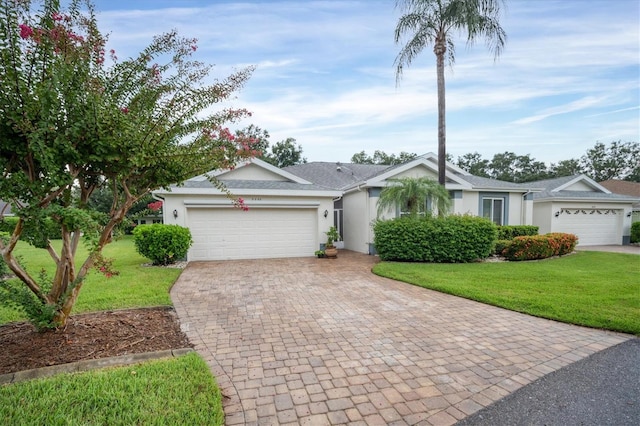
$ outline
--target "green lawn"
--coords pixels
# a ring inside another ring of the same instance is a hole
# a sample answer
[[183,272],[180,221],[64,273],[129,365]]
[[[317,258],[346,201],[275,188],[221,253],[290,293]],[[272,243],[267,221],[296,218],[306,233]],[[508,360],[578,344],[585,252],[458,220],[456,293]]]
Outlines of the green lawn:
[[7,425],[209,425],[223,425],[224,421],[220,392],[204,361],[197,354],[189,354],[175,359],[154,361],[139,365],[99,370],[24,382],[0,387],[0,423]]
[[[78,374],[65,374],[54,377],[8,385],[0,386],[0,424],[41,425],[99,425],[166,424],[221,425],[225,423],[219,390],[205,362],[195,353],[179,358],[114,369],[106,369]],[[141,266],[149,261],[136,252],[131,236],[108,245],[104,251],[105,257],[115,258],[114,267],[120,274],[109,279],[93,270],[83,285],[74,313],[113,309],[171,305],[169,290],[181,272],[179,269]],[[53,274],[53,265],[47,252],[20,242],[16,250],[23,263],[35,277],[42,268]],[[0,324],[25,319],[23,313],[0,305]],[[87,254],[84,250],[77,258],[81,262]]]
[[597,252],[579,252],[565,257],[528,262],[475,263],[463,264],[435,264],[382,262],[373,267],[373,272],[382,276],[524,313],[569,323],[640,335],[640,259],[637,255]]
[[[114,267],[121,274],[108,278],[92,269],[84,284],[78,300],[74,308],[73,313],[164,305],[172,305],[168,291],[181,272],[179,269],[141,266],[150,261],[136,252],[132,237],[125,237],[106,246],[104,250],[104,257],[115,259]],[[43,267],[51,277],[54,271],[54,265],[46,250],[38,249],[23,242],[19,242],[16,252],[29,272],[36,277]],[[12,321],[26,320],[22,313],[8,307],[0,306],[0,324]],[[81,247],[76,258],[79,265],[86,257],[87,251]],[[54,244],[59,245],[61,241],[54,241]]]

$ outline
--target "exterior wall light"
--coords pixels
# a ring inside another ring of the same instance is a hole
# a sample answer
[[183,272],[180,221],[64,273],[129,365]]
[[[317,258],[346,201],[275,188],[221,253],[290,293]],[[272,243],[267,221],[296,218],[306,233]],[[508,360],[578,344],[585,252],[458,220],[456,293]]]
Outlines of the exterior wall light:
[[177,209],[174,209],[173,212],[174,219],[177,219],[178,215],[178,213]]
[[328,216],[328,210],[325,210],[324,213],[324,217],[327,218]]

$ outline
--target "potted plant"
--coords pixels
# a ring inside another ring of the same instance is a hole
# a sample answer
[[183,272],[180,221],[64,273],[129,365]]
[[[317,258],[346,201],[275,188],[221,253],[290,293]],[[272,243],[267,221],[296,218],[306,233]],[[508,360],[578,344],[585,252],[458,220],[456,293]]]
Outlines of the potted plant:
[[323,250],[316,250],[314,254],[319,258],[324,258],[325,256],[325,251]]
[[328,258],[336,258],[338,251],[334,244],[335,241],[339,240],[339,235],[335,226],[333,226],[325,233],[327,236],[327,241],[325,247],[325,256]]

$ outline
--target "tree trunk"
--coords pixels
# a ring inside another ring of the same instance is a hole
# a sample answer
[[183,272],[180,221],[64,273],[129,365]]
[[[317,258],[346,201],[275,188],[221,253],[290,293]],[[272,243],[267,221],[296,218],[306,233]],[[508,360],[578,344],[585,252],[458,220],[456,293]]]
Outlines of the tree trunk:
[[438,107],[438,181],[440,185],[445,185],[446,155],[446,121],[445,114],[446,110],[445,103],[445,89],[444,66],[444,58],[446,51],[445,37],[441,35],[436,39],[434,50],[437,60],[437,85]]

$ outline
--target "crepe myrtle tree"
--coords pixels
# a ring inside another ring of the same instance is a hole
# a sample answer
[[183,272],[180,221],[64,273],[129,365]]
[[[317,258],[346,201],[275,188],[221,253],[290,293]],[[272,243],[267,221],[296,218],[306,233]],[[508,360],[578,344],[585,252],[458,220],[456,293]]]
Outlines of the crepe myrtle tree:
[[[150,45],[135,57],[119,61],[114,50],[106,51],[107,40],[98,30],[93,5],[87,0],[72,0],[64,11],[58,0],[0,0],[0,164],[2,171],[0,198],[11,203],[18,222],[6,241],[0,241],[0,253],[9,268],[22,283],[18,286],[4,282],[0,295],[4,302],[21,300],[32,320],[35,316],[41,329],[64,326],[77,299],[87,273],[97,264],[102,272],[111,273],[110,266],[101,255],[103,247],[111,241],[112,232],[135,202],[154,190],[218,168],[231,168],[239,161],[256,155],[252,140],[232,135],[224,125],[250,115],[247,110],[214,108],[219,102],[229,99],[249,78],[254,68],[240,69],[224,79],[208,80],[211,67],[191,59],[197,50],[196,40],[181,37],[174,31],[154,37]],[[47,250],[56,269],[52,277],[35,276],[21,265],[14,252],[20,238]],[[105,185],[112,190],[111,208],[107,214],[97,215],[86,205],[92,193]],[[54,248],[43,229],[53,223],[62,235],[61,249]],[[75,261],[81,237],[89,248],[89,257]],[[237,207],[245,207],[242,200],[233,198],[219,182],[212,180],[222,190],[226,192]]]

